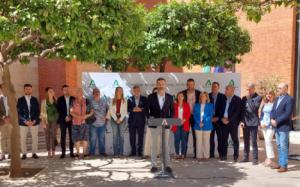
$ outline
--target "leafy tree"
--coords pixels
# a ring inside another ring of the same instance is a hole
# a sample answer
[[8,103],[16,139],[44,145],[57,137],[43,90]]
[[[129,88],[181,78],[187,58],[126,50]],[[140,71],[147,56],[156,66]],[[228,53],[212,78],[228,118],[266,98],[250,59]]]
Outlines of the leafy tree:
[[300,2],[300,1],[294,0],[214,0],[214,2],[221,3],[223,3],[225,6],[234,11],[238,11],[241,10],[247,14],[247,18],[252,21],[259,22],[261,19],[264,14],[271,12],[272,8],[281,7],[290,7],[299,6]]
[[[128,59],[131,55],[133,50],[143,42],[145,26],[145,11],[143,6],[137,4],[132,0],[2,0],[0,7],[0,62],[3,72],[3,84],[4,92],[8,97],[9,104],[11,109],[11,118],[13,126],[12,151],[11,172],[10,177],[19,177],[21,173],[21,165],[19,147],[19,126],[17,125],[16,96],[15,91],[10,79],[9,66],[13,63],[19,62],[24,63],[30,63],[29,58],[34,57],[57,57],[67,59],[71,59],[75,58],[80,61],[102,64],[108,66],[113,62],[122,59]],[[121,70],[124,65],[120,63],[113,68]]]
[[251,40],[248,32],[239,26],[237,18],[233,12],[221,3],[210,3],[204,0],[200,0],[187,3],[179,3],[174,1],[169,4],[161,4],[151,11],[147,16],[148,26],[148,30],[145,36],[144,45],[139,48],[136,55],[137,59],[136,65],[139,67],[144,67],[144,64],[153,64],[161,67],[162,72],[166,61],[171,60],[175,66],[185,66],[200,65],[207,66],[226,65],[225,61],[230,60],[234,63],[240,62],[240,56],[250,51],[251,47]]

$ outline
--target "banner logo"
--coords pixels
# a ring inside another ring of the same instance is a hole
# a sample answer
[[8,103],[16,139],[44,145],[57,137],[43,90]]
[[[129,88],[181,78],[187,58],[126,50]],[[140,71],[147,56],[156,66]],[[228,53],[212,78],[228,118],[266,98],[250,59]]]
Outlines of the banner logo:
[[90,87],[96,87],[95,81],[93,80],[91,80],[89,86]]
[[231,79],[229,83],[229,85],[234,86],[235,86],[235,83],[233,79]]
[[114,88],[119,87],[119,83],[116,79],[113,84],[113,87],[116,87]]

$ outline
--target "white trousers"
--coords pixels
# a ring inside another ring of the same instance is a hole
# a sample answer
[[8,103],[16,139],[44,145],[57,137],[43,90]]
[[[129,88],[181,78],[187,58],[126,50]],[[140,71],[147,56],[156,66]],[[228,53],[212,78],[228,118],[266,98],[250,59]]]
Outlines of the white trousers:
[[267,128],[266,128],[262,129],[262,130],[265,142],[265,147],[267,158],[271,159],[275,158],[274,151],[273,147],[272,142],[274,136],[275,130],[273,129]]

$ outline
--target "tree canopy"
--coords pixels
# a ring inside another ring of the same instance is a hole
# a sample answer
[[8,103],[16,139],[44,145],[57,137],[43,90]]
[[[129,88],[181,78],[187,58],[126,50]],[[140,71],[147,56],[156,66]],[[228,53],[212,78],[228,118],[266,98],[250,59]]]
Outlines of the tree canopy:
[[70,59],[75,58],[80,61],[93,62],[105,65],[109,62],[120,59],[125,59],[130,57],[133,50],[143,41],[145,28],[145,10],[143,6],[137,4],[132,0],[5,0],[1,2],[0,11],[0,39],[1,51],[0,62],[8,64],[18,58],[24,63],[28,62],[28,57],[58,57],[66,59]]
[[154,9],[147,15],[148,27],[143,46],[137,50],[137,64],[143,67],[143,64],[151,64],[158,65],[163,58],[169,58],[176,66],[195,65],[199,64],[211,66],[220,65],[225,65],[225,61],[230,60],[236,64],[240,61],[239,57],[247,52],[251,50],[251,40],[248,32],[240,27],[236,15],[230,10],[225,8],[222,3],[210,3],[204,0],[199,0],[188,3],[179,3],[174,1],[168,4],[161,4]]

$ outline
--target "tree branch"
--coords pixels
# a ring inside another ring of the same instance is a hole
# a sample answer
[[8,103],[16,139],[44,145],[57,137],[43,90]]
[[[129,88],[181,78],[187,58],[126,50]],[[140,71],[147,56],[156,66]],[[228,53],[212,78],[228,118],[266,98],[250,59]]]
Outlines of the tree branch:
[[[31,41],[32,41],[37,38],[37,34],[34,34],[33,32],[29,32],[31,33],[21,38],[21,40],[20,44],[27,43]],[[17,43],[16,42],[11,40],[6,48],[3,53],[6,54],[8,54],[13,48],[17,46]]]
[[53,53],[61,49],[63,49],[64,45],[57,44],[53,47],[48,49],[43,50],[40,54],[39,57],[46,57],[49,53]]

